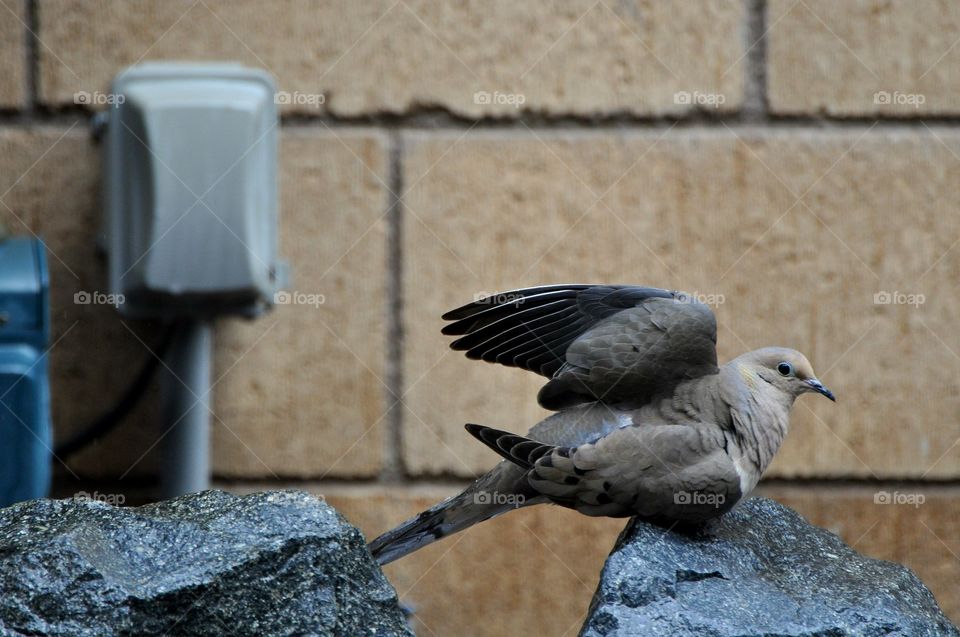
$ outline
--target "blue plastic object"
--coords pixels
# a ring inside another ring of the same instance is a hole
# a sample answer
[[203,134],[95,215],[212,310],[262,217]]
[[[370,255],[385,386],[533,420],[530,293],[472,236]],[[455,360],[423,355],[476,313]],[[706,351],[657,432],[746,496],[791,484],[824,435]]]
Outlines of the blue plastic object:
[[0,506],[6,506],[16,502],[46,496],[50,483],[52,443],[49,382],[46,349],[49,337],[49,281],[43,243],[31,238],[0,239]]

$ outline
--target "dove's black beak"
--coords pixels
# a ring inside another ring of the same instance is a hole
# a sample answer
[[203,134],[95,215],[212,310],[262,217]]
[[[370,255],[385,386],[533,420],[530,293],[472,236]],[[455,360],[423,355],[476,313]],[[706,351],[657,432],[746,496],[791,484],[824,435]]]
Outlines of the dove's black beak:
[[812,391],[816,392],[823,395],[832,401],[836,402],[836,396],[816,378],[812,378],[806,381],[805,381]]

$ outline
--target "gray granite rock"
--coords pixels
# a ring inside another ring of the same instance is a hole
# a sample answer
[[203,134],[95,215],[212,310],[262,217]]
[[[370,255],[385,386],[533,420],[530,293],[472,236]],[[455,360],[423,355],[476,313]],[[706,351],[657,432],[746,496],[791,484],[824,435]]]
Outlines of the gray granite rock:
[[0,510],[0,635],[57,635],[72,636],[127,635],[311,635],[378,636],[411,635],[399,608],[396,594],[368,553],[362,534],[322,501],[301,492],[269,492],[239,497],[212,491],[138,508],[120,509],[90,500],[38,500]]
[[809,524],[795,512],[771,500],[756,497],[700,530],[683,533],[633,520],[624,530],[606,563],[581,635],[587,637],[611,636],[788,637],[901,636],[905,637],[958,636],[960,632],[945,618],[928,589],[911,571],[901,565],[863,557],[829,532]]

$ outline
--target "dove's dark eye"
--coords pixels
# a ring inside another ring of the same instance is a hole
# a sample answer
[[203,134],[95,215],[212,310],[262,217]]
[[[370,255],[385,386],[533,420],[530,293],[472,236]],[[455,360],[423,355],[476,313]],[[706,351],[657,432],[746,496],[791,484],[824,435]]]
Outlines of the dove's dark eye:
[[790,376],[793,372],[793,366],[786,362],[780,362],[777,367],[777,371],[783,376]]

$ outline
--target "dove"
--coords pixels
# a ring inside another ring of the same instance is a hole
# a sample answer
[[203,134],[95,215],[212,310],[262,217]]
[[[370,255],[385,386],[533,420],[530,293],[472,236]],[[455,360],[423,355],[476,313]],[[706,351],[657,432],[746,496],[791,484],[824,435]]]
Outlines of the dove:
[[685,292],[638,286],[575,284],[525,288],[488,296],[446,313],[443,334],[459,336],[450,346],[470,358],[529,370],[549,379],[536,396],[541,406],[554,412],[524,434],[468,423],[466,430],[502,458],[501,462],[459,494],[445,500],[373,540],[368,547],[380,564],[387,564],[440,539],[517,508],[552,502],[590,516],[637,517],[660,525],[700,524],[724,514],[751,493],[785,438],[794,400],[804,393],[818,393],[835,402],[835,395],[819,381],[805,355],[784,347],[767,347],[743,354],[720,366],[716,354],[717,323],[711,308]]

